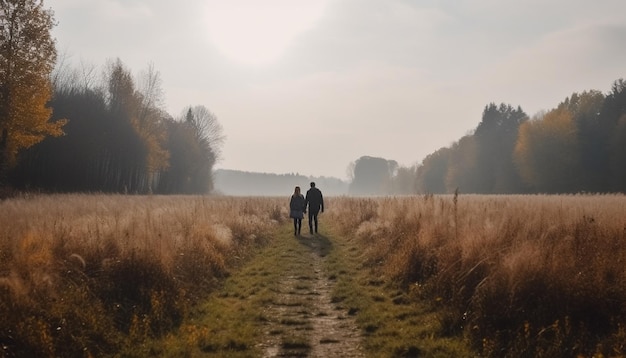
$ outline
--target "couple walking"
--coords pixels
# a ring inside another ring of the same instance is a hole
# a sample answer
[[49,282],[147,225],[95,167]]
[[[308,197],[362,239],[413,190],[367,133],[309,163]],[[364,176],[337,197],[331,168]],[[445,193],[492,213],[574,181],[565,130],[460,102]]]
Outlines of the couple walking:
[[324,213],[324,207],[323,196],[320,190],[316,187],[314,182],[310,182],[310,188],[304,197],[301,193],[300,187],[296,185],[294,193],[291,197],[290,204],[290,217],[293,218],[294,226],[294,235],[300,235],[303,216],[308,211],[308,217],[310,234],[317,233],[318,229],[318,215],[320,211]]

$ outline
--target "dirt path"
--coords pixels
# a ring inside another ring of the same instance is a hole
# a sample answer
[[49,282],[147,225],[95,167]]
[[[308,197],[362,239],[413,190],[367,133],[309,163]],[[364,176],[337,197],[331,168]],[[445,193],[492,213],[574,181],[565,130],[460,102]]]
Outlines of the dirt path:
[[264,316],[268,318],[264,325],[265,340],[261,346],[265,357],[362,357],[360,332],[351,316],[333,303],[332,292],[334,281],[324,269],[324,261],[333,244],[326,236],[319,235],[304,235],[295,239],[304,250],[293,250],[283,254],[286,264],[284,274],[279,281],[274,299],[264,308]]
[[373,272],[363,268],[362,255],[357,242],[337,236],[309,235],[294,237],[288,225],[279,229],[269,243],[232,273],[206,300],[191,311],[177,332],[145,347],[146,354],[133,356],[242,358],[261,357],[346,357],[351,358],[368,356],[385,357],[474,357],[462,339],[441,335],[440,314],[428,304],[410,298],[408,293],[385,281]]

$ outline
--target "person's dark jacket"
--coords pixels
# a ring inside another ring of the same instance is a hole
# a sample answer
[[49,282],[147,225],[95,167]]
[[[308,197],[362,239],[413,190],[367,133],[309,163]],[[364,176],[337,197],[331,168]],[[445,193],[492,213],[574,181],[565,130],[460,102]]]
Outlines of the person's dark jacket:
[[317,214],[320,210],[324,213],[324,205],[322,192],[316,187],[311,187],[306,194],[306,205],[308,205],[308,209],[310,213]]
[[295,218],[302,218],[303,214],[306,209],[306,202],[304,197],[302,194],[298,195],[293,195],[291,196],[290,203],[290,217]]

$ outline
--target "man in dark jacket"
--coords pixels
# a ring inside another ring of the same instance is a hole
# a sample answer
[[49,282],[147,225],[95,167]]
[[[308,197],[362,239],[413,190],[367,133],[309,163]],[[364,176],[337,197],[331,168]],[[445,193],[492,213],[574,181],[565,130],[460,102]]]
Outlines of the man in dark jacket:
[[321,210],[322,214],[324,211],[324,205],[322,192],[317,188],[315,186],[315,182],[310,183],[311,188],[307,191],[305,199],[306,202],[305,207],[308,206],[308,214],[310,233],[317,233],[318,229],[318,214]]

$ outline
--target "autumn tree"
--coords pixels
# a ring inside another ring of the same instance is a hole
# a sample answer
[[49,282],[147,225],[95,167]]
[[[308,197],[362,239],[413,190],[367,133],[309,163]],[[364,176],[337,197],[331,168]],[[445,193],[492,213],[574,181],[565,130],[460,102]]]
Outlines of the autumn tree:
[[447,171],[445,175],[444,184],[447,192],[453,192],[458,188],[461,192],[466,193],[474,192],[481,185],[477,181],[481,179],[481,175],[478,174],[476,165],[477,147],[476,139],[474,135],[466,135],[452,145],[449,150],[449,156],[447,164]]
[[578,140],[577,129],[571,112],[563,105],[541,116],[522,124],[515,150],[515,159],[520,169],[522,176],[526,182],[537,191],[545,193],[563,193],[579,191],[580,185],[578,174],[580,170],[578,155]]
[[436,194],[445,193],[447,192],[445,183],[448,172],[451,149],[446,147],[444,147],[430,154],[423,160],[421,165],[416,169],[417,192],[425,194],[427,193]]
[[203,106],[193,106],[185,109],[178,120],[168,123],[166,147],[170,155],[170,167],[161,174],[158,191],[163,193],[205,194],[213,189],[212,169],[219,157],[220,149],[224,139],[222,128],[215,115]]
[[158,180],[157,175],[169,166],[169,153],[164,147],[166,136],[165,120],[170,117],[165,111],[161,109],[163,104],[163,98],[160,75],[150,63],[147,70],[140,75],[139,88],[136,95],[139,100],[138,112],[133,117],[133,125],[147,150],[146,167],[146,178],[149,191],[151,191]]
[[142,143],[141,139],[136,130],[136,115],[139,111],[140,101],[136,96],[135,83],[132,75],[119,59],[113,62],[109,62],[105,73],[106,89],[105,95],[108,106],[108,123],[109,131],[104,134],[108,137],[107,143],[108,147],[103,159],[106,166],[104,173],[107,180],[107,190],[137,193],[147,192],[147,189],[142,181],[147,165],[148,150]]
[[28,148],[41,141],[47,136],[60,136],[65,121],[50,122],[51,110],[47,105],[52,93],[50,77],[57,56],[55,42],[50,33],[55,24],[52,10],[44,9],[43,0],[0,0],[0,184],[4,181],[8,168],[14,165],[17,153],[24,148]]
[[107,101],[109,109],[112,130],[110,154],[115,158],[114,165],[107,170],[109,177],[114,188],[125,191],[141,193],[151,192],[156,183],[155,175],[169,165],[169,154],[163,146],[166,137],[164,120],[169,117],[164,111],[159,108],[160,98],[160,80],[158,74],[150,67],[143,77],[142,85],[138,89],[134,78],[119,59],[110,63],[106,72],[107,82]]

